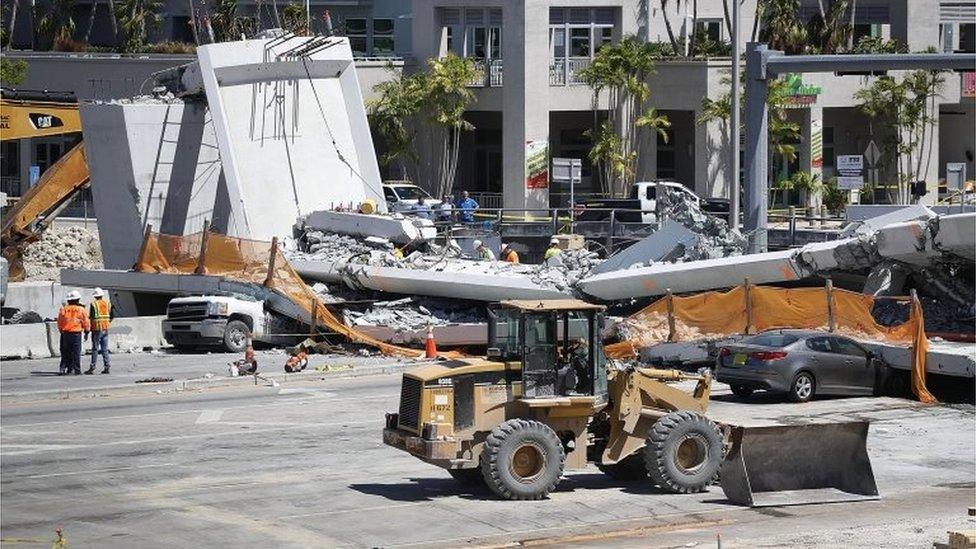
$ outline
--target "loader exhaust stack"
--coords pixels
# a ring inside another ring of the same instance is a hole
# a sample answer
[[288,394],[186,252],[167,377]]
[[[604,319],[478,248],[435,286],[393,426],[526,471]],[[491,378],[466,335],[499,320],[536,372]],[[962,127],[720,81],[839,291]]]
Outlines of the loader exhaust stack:
[[759,507],[880,499],[866,447],[868,422],[846,422],[842,423],[758,427],[733,427],[731,438],[732,446],[721,468],[721,485],[728,499],[737,504]]

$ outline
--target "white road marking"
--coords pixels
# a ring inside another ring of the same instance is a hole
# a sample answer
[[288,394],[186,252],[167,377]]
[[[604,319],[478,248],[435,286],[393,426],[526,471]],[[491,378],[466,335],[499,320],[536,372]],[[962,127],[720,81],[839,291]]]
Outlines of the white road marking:
[[86,470],[70,472],[33,475],[26,476],[27,478],[34,479],[67,476],[91,474],[110,473],[127,471],[132,470],[175,466],[175,463],[165,463],[163,464],[147,465],[127,467],[101,469],[99,470]]
[[224,410],[222,409],[207,409],[202,412],[195,422],[197,424],[202,424],[215,423],[219,422],[223,414]]

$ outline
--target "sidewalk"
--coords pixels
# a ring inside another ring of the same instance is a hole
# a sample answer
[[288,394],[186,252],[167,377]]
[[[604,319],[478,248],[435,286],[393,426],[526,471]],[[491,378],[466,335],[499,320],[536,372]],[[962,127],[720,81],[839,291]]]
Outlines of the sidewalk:
[[[89,398],[109,395],[161,393],[203,389],[209,387],[255,384],[253,376],[229,377],[229,363],[242,358],[242,354],[215,353],[183,354],[156,351],[150,353],[112,354],[111,375],[100,375],[101,360],[93,375],[57,376],[59,358],[0,361],[0,400],[5,402],[31,400],[75,398]],[[307,369],[301,373],[285,374],[283,367],[288,356],[282,351],[256,351],[259,375],[268,381],[257,380],[259,385],[313,380],[328,377],[347,377],[399,371],[412,367],[418,361],[381,356],[369,356],[310,355]],[[91,357],[85,354],[82,358],[82,371],[87,370]]]

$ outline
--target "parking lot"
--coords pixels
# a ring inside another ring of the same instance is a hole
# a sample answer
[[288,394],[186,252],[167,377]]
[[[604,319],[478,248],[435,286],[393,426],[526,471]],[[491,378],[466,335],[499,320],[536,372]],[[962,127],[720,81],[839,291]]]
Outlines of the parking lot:
[[62,527],[72,547],[178,547],[206,545],[399,547],[406,546],[494,546],[515,543],[568,546],[655,547],[715,546],[720,535],[722,547],[788,546],[925,547],[946,539],[946,531],[973,527],[966,509],[974,504],[975,422],[973,404],[926,405],[892,398],[831,399],[791,405],[758,394],[743,402],[733,397],[726,386],[717,384],[709,416],[718,420],[744,424],[786,424],[812,421],[862,419],[871,421],[868,447],[881,496],[879,501],[808,506],[750,509],[729,504],[718,485],[703,494],[666,495],[649,484],[613,481],[593,468],[570,473],[546,501],[503,502],[488,492],[461,487],[444,472],[381,443],[384,412],[397,409],[399,374],[285,383],[278,387],[232,386],[170,394],[123,395],[61,400],[5,401],[0,409],[3,513],[0,522],[3,544],[51,543],[55,528]]

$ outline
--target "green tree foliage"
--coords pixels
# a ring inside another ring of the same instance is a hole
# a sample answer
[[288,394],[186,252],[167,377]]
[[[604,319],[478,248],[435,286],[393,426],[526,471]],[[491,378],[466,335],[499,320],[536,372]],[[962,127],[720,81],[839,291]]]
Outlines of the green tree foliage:
[[284,29],[300,36],[305,36],[309,34],[307,22],[308,22],[306,9],[301,4],[295,3],[289,3],[283,9],[281,15],[281,24]]
[[607,119],[589,132],[594,144],[590,154],[591,161],[600,166],[604,191],[617,195],[625,195],[637,172],[638,152],[642,138],[647,132],[660,133],[670,126],[666,117],[657,115],[655,111],[646,109],[651,94],[646,80],[654,70],[654,50],[651,45],[632,36],[626,36],[618,43],[602,47],[589,66],[578,74],[579,78],[593,90],[594,113],[602,95],[606,95],[609,109]]
[[760,0],[756,11],[762,22],[762,27],[759,33],[760,41],[766,42],[770,48],[781,50],[788,54],[831,54],[842,53],[847,50],[853,31],[853,25],[848,13],[854,9],[846,0],[821,0],[817,3],[821,10],[806,24],[799,19],[800,0]]
[[160,14],[163,5],[161,0],[123,0],[115,5],[118,23],[121,36],[120,51],[124,53],[133,53],[142,51],[148,38],[149,31],[157,27],[162,19]]
[[894,159],[898,192],[897,201],[903,204],[908,202],[908,184],[927,171],[932,144],[932,134],[937,117],[935,99],[940,93],[945,81],[944,74],[937,72],[918,70],[905,74],[900,81],[894,77],[885,75],[877,78],[871,85],[856,92],[854,96],[859,102],[858,109],[873,120],[872,135],[876,126],[882,134],[883,151],[886,156]]
[[239,15],[237,10],[238,4],[237,0],[216,0],[211,6],[211,26],[213,30],[215,42],[223,42],[237,40],[243,35],[246,37],[254,35],[257,29],[257,24],[254,18]]
[[[457,169],[460,133],[474,128],[464,117],[464,112],[476,100],[468,85],[478,74],[472,60],[449,53],[446,57],[428,60],[427,70],[409,75],[401,75],[373,87],[379,96],[367,104],[374,127],[386,141],[388,151],[379,158],[387,166],[395,160],[400,162],[402,173],[406,174],[408,164],[412,163],[431,180],[430,189],[437,197],[451,193]],[[416,151],[416,142],[426,139],[430,153],[420,157]]]
[[21,59],[11,59],[4,57],[0,59],[0,80],[6,86],[16,86],[21,84],[26,80],[28,71],[28,66],[27,62]]
[[72,36],[76,29],[76,25],[72,15],[75,0],[51,0],[45,4],[46,10],[38,22],[36,30],[38,35],[39,42],[54,49],[61,49],[57,46],[63,43],[68,43],[72,41]]

